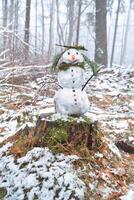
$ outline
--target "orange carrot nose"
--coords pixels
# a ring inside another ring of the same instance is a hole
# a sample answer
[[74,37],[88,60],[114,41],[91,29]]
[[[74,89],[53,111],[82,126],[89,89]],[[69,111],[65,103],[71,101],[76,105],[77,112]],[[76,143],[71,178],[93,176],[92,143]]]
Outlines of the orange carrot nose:
[[76,60],[76,56],[74,55],[72,55],[71,59],[72,57],[72,61]]

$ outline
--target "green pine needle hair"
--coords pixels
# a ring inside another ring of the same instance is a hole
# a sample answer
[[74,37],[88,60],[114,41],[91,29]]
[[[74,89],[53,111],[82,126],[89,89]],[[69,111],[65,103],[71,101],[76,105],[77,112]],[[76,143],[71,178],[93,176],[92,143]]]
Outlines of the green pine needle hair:
[[[58,66],[59,61],[63,54],[69,49],[75,49],[79,51],[79,50],[86,51],[88,50],[83,46],[81,45],[72,46],[62,45],[56,44],[56,46],[64,47],[65,49],[64,51],[54,56],[52,67],[53,72],[54,71],[58,71],[60,70],[60,66]],[[81,63],[79,67],[85,68],[84,67],[85,63],[86,64],[91,67],[92,70],[94,75],[96,75],[97,70],[99,67],[97,63],[93,61],[91,61],[88,57],[83,54],[82,55],[84,58],[84,63]],[[63,69],[64,70],[68,69],[68,63],[67,66],[64,66]],[[66,65],[65,62],[64,65]]]

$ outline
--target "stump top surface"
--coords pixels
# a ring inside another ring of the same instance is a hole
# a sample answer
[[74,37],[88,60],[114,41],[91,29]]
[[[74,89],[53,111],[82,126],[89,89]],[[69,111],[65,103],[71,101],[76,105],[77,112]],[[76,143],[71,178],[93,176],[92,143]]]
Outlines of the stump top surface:
[[44,113],[46,114],[41,114],[39,117],[41,121],[47,121],[56,122],[60,121],[67,122],[73,122],[77,123],[75,122],[79,123],[84,122],[91,124],[89,123],[93,123],[93,120],[90,118],[84,115],[80,116],[81,117],[76,117],[72,116],[62,115],[58,113],[51,114],[47,113],[49,114]]

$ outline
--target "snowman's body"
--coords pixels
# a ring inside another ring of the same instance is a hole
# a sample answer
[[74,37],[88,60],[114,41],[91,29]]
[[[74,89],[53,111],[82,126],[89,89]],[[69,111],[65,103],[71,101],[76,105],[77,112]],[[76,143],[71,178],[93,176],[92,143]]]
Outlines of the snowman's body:
[[76,67],[68,67],[70,68],[65,71],[63,70],[59,72],[58,73],[58,82],[61,87],[66,88],[81,88],[85,82],[85,77],[84,75],[85,73],[83,69],[79,67],[75,66]]
[[75,89],[66,88],[62,89],[61,89],[56,93],[55,98],[55,102],[56,112],[66,115],[79,115],[83,114],[88,111],[89,107],[89,104],[86,92],[85,91],[81,91],[81,89],[79,88]]
[[[82,91],[82,86],[83,86],[85,82],[85,78],[84,73],[85,75],[84,69],[83,69],[78,65],[77,67],[77,63],[79,63],[83,62],[83,58],[81,54],[75,49],[69,49],[64,53],[62,57],[61,62],[67,63],[67,64],[71,66],[67,68],[69,69],[64,70],[60,70],[58,73],[58,84],[63,88],[56,92],[54,99],[56,112],[60,113],[64,115],[81,115],[88,111],[89,107],[89,103],[87,95],[85,91]],[[74,63],[75,61],[76,59],[76,65],[74,66],[72,66],[72,62]],[[73,60],[74,58],[74,62]]]

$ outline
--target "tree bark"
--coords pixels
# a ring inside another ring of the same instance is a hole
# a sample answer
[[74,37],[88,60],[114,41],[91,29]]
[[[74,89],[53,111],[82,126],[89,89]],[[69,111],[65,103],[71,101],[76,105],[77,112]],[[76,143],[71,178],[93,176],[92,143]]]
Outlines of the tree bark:
[[72,41],[73,37],[74,29],[73,30],[74,24],[74,8],[75,0],[68,0],[68,13],[69,27],[68,38],[67,45],[72,45]]
[[[15,17],[14,30],[15,34],[19,33],[18,32],[18,22],[19,18],[18,14],[19,8],[19,0],[16,0],[15,5]],[[15,36],[13,39],[13,47],[14,51],[18,49],[18,40]]]
[[118,141],[116,144],[117,147],[125,152],[129,153],[130,154],[134,154],[134,145],[132,144],[128,141]]
[[65,44],[63,31],[60,23],[59,9],[59,0],[56,0],[57,16],[57,31],[59,43],[60,45],[64,45]]
[[123,50],[121,54],[120,65],[122,65],[125,60],[126,53],[127,47],[128,34],[129,30],[129,25],[131,12],[131,8],[133,0],[130,0],[129,8],[128,9],[127,20],[125,34],[123,45]]
[[36,55],[37,51],[36,53],[37,49],[37,0],[36,0],[35,5],[35,57]]
[[80,44],[79,43],[80,27],[81,14],[82,0],[79,0],[78,9],[78,18],[77,22],[76,35],[76,45]]
[[96,62],[105,66],[107,66],[107,19],[106,21],[107,11],[106,9],[107,5],[107,0],[98,0],[94,1],[96,2],[96,16],[95,33],[96,36],[95,41],[95,60]]
[[45,30],[44,17],[44,1],[42,0],[41,1],[42,15],[42,48],[41,46],[42,56],[44,53],[44,38]]
[[[8,13],[7,10],[8,12],[7,5],[7,0],[3,0],[2,3],[3,19],[3,27],[5,27],[6,29],[7,23],[7,17]],[[4,32],[3,35],[3,52],[6,48],[7,40],[7,33]]]
[[110,63],[110,67],[112,67],[114,55],[115,46],[117,33],[118,20],[119,16],[119,12],[120,8],[121,0],[119,0],[118,3],[118,5],[116,17],[115,26],[114,35],[112,48],[111,57]]
[[24,42],[26,43],[25,46],[25,59],[27,62],[29,51],[29,38],[30,32],[29,34],[30,28],[30,16],[31,4],[31,0],[26,0],[26,8],[25,23],[25,29]]
[[36,137],[37,139],[38,137],[38,145],[43,146],[48,146],[50,147],[57,144],[57,143],[66,144],[68,143],[73,145],[76,146],[81,145],[81,144],[89,148],[90,149],[92,149],[94,145],[95,145],[98,138],[96,134],[97,132],[97,127],[96,122],[91,122],[90,119],[87,118],[80,121],[79,120],[78,122],[79,118],[70,118],[70,117],[66,120],[65,121],[61,118],[56,120],[50,119],[50,116],[48,117],[44,115],[42,115],[38,118],[34,133]]
[[54,26],[54,8],[55,4],[54,0],[52,0],[51,3],[50,7],[51,5],[50,10],[50,17],[49,32],[49,42],[48,55],[48,59],[50,59],[52,54],[53,40],[54,34],[53,30]]
[[[14,0],[10,0],[10,4],[9,15],[9,22],[10,26],[9,24],[9,30],[11,30],[12,32],[13,28],[13,21],[14,7]],[[9,48],[11,50],[12,50],[13,38],[13,34],[12,36],[10,32],[8,38]]]

